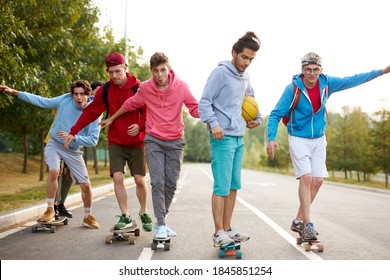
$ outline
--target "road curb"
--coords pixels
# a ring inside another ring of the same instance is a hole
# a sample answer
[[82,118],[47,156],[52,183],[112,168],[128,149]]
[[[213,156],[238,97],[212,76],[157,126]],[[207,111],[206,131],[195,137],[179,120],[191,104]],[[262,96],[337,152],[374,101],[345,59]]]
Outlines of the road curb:
[[[38,218],[45,211],[48,203],[44,202],[39,204],[30,206],[23,208],[11,211],[0,215],[0,232],[1,232],[10,228],[27,222]],[[98,187],[92,188],[92,195],[94,200],[100,197],[108,195],[114,192],[114,188],[113,183],[109,183]],[[68,196],[66,200],[66,205],[69,207],[78,204],[82,204],[81,192],[77,192]],[[126,178],[125,181],[125,186],[128,187],[135,184],[133,178]]]

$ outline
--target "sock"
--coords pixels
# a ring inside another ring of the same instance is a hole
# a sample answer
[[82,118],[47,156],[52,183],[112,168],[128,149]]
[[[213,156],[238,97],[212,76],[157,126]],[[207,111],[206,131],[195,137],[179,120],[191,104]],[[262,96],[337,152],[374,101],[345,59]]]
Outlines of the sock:
[[85,207],[84,210],[84,218],[87,218],[91,213],[91,208],[89,208]]
[[52,198],[47,198],[48,209],[49,208],[54,208],[54,200],[56,199]]

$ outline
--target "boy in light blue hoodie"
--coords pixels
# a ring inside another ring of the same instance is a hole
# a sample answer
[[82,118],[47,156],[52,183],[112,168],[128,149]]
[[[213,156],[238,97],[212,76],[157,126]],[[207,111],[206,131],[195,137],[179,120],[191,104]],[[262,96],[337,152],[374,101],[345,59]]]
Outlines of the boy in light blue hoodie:
[[237,194],[237,190],[241,189],[241,170],[244,147],[243,138],[246,126],[251,129],[260,125],[262,119],[259,112],[254,120],[246,122],[242,116],[242,104],[245,94],[254,97],[254,91],[250,84],[249,74],[245,70],[251,63],[260,47],[260,41],[254,32],[248,32],[232,46],[232,61],[220,61],[217,68],[212,71],[205,86],[198,109],[201,120],[206,123],[210,133],[211,155],[211,164],[214,180],[212,199],[212,208],[215,230],[212,238],[215,246],[227,245],[239,241],[248,241],[249,235],[240,232],[235,228],[230,226]]
[[[285,116],[289,117],[287,125],[290,155],[294,168],[296,177],[299,181],[299,194],[300,206],[296,217],[292,223],[291,230],[299,233],[305,240],[316,240],[318,235],[310,218],[310,207],[323,182],[323,178],[328,177],[326,165],[326,138],[325,134],[326,124],[326,112],[325,105],[329,97],[335,92],[351,88],[372,80],[382,75],[390,72],[390,66],[383,69],[341,78],[322,74],[322,58],[316,53],[310,52],[301,59],[301,73],[293,76],[292,83],[288,85],[269,117],[268,124],[268,141],[267,152],[270,158],[274,159],[274,150],[278,148],[278,144],[275,140],[279,121]],[[297,103],[293,102],[294,93],[300,91],[300,97]]]
[[45,160],[49,168],[49,174],[47,180],[47,202],[48,206],[46,211],[40,218],[41,221],[53,221],[55,218],[54,203],[56,192],[58,188],[58,178],[60,171],[60,163],[61,159],[66,163],[70,170],[74,182],[79,184],[82,191],[82,197],[84,204],[84,218],[82,224],[89,228],[95,229],[99,228],[99,224],[91,213],[92,199],[92,192],[87,169],[83,157],[82,146],[93,147],[97,144],[99,138],[100,128],[98,124],[101,119],[98,119],[81,131],[70,145],[70,149],[64,148],[64,142],[71,128],[81,114],[83,109],[88,105],[88,99],[92,91],[91,87],[87,81],[79,80],[73,83],[70,88],[70,92],[54,98],[46,98],[26,92],[22,92],[5,86],[0,86],[0,91],[15,95],[20,99],[31,104],[44,108],[56,109],[56,114],[52,125],[49,132],[50,137],[45,148]]

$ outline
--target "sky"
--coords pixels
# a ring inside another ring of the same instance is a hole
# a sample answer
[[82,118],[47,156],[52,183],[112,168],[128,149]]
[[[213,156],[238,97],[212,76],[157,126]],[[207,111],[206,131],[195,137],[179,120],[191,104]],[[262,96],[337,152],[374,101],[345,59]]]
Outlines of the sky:
[[[287,85],[291,82],[293,75],[301,72],[300,58],[312,50],[323,58],[323,73],[332,76],[344,77],[377,69],[382,69],[390,64],[390,41],[387,0],[354,1],[332,0],[322,1],[310,0],[274,0],[270,1],[256,0],[116,0],[92,0],[101,11],[99,26],[112,25],[116,39],[123,38],[126,34],[134,46],[143,48],[146,63],[155,51],[162,51],[169,57],[171,66],[177,75],[189,85],[194,96],[199,100],[210,72],[223,60],[231,60],[231,49],[234,43],[248,31],[254,31],[261,40],[261,47],[251,65],[246,70],[250,75],[259,109],[263,116],[268,115],[273,109]],[[390,110],[390,73],[355,88],[336,93],[330,98],[327,104],[328,112],[342,112],[342,106],[359,107],[368,114],[384,108]]]

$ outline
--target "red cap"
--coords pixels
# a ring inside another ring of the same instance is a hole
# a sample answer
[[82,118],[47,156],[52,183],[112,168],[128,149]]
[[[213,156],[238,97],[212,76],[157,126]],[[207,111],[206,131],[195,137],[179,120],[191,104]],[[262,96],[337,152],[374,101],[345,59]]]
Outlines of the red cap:
[[106,58],[106,64],[107,68],[111,67],[112,66],[116,66],[122,64],[126,64],[125,59],[123,55],[117,52],[116,52],[109,54]]

